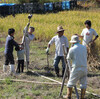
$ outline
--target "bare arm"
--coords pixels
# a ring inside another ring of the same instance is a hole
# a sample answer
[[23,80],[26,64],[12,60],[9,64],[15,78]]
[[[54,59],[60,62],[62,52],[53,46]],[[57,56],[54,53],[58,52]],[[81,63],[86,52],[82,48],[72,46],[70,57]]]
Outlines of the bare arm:
[[97,35],[93,40],[92,42],[93,42],[100,36]]

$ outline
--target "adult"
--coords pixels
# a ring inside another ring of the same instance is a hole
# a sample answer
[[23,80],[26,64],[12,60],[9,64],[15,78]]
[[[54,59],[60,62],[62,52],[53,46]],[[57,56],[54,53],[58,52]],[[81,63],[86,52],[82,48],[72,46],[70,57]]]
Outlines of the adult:
[[[78,36],[81,37],[83,40],[82,45],[84,45],[88,47],[90,43],[91,44],[94,44],[95,40],[99,37],[97,33],[94,29],[91,28],[91,24],[92,25],[90,20],[86,20],[85,23],[86,28],[84,29],[83,30],[81,34],[81,35]],[[95,36],[94,40],[93,37],[93,36]]]
[[69,49],[69,52],[67,56],[67,60],[69,64],[71,60],[72,62],[72,68],[70,74],[69,80],[67,86],[67,99],[71,99],[73,85],[74,87],[79,79],[80,83],[81,93],[81,99],[84,99],[85,93],[87,86],[87,79],[86,81],[87,77],[87,51],[86,47],[82,45],[79,43],[80,41],[78,36],[77,35],[73,35],[71,38],[70,44],[71,42],[73,45],[74,46]]
[[65,31],[62,26],[58,26],[57,29],[57,33],[56,31],[57,35],[55,36],[49,41],[48,46],[46,50],[47,54],[49,51],[49,49],[52,44],[55,43],[56,51],[55,49],[55,54],[54,65],[55,71],[57,76],[59,77],[59,69],[58,65],[61,59],[62,63],[62,77],[64,74],[65,68],[65,64],[63,52],[62,44],[65,44],[65,46],[68,53],[69,45],[67,37],[64,36],[64,31]]

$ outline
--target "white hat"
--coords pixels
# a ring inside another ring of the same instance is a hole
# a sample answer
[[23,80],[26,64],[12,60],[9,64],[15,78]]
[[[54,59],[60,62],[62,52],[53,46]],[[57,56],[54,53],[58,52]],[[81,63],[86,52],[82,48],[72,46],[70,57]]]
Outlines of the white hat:
[[71,38],[70,44],[71,43],[79,43],[80,41],[78,36],[77,35],[73,35]]
[[57,33],[63,31],[65,31],[62,26],[58,26],[57,29]]

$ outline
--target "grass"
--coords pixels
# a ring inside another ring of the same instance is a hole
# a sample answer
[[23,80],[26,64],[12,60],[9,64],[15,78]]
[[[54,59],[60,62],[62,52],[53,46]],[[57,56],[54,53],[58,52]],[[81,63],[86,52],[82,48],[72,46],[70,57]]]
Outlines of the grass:
[[[27,24],[28,20],[27,18],[28,14],[24,14],[16,15],[16,17],[9,16],[5,18],[0,18],[0,23],[1,21],[0,28],[0,73],[0,78],[6,78],[6,80],[2,82],[0,82],[0,99],[25,99],[58,99],[59,92],[60,90],[60,86],[55,86],[40,84],[23,83],[19,82],[11,82],[10,79],[23,79],[27,80],[44,82],[47,81],[48,83],[48,80],[46,80],[38,76],[31,72],[33,70],[39,73],[59,81],[62,81],[62,78],[57,78],[55,75],[53,64],[54,54],[54,44],[50,49],[49,62],[50,66],[49,66],[51,73],[52,74],[48,74],[47,71],[47,61],[46,59],[47,57],[45,53],[45,50],[47,46],[48,41],[54,36],[57,28],[57,26],[61,25],[66,29],[65,33],[65,37],[66,35],[69,41],[71,37],[71,36],[76,33],[81,34],[81,32],[84,27],[84,21],[88,19],[90,19],[91,20],[93,25],[92,26],[97,32],[100,36],[99,21],[98,21],[100,18],[100,11],[98,10],[97,12],[93,11],[66,11],[55,13],[49,13],[41,15],[42,14],[34,14],[32,19],[31,22],[31,26],[34,26],[35,28],[35,33],[34,33],[37,40],[38,41],[31,42],[30,49],[30,72],[25,72],[16,77],[11,77],[13,76],[8,77],[3,74],[2,70],[2,66],[4,62],[4,57],[3,53],[4,49],[4,45],[7,34],[8,29],[13,27],[14,28],[16,29],[15,38],[16,41],[21,42],[21,39],[23,35],[22,31],[26,24]],[[89,83],[88,87],[88,91],[93,92],[99,94],[100,90],[99,85],[96,85],[100,83],[100,82],[96,76],[95,80],[93,77],[88,77],[88,83]],[[97,47],[100,52],[100,41],[99,43],[100,37],[96,42]],[[87,99],[97,99],[92,96],[87,94]],[[65,86],[63,94],[66,94],[66,88]],[[59,64],[60,70],[60,75],[61,73],[61,63]],[[15,61],[16,59],[16,52],[14,51]],[[75,97],[75,93],[74,92],[73,97]],[[37,42],[40,41],[42,42]]]
[[[47,44],[47,42],[40,42],[34,41],[36,42],[31,42],[30,51],[30,63],[29,70],[31,71],[27,72],[25,71],[24,73],[19,75],[15,77],[11,76],[6,76],[2,71],[2,67],[4,60],[3,50],[1,53],[0,51],[0,56],[1,54],[2,58],[0,58],[0,79],[5,78],[5,81],[0,81],[0,99],[33,99],[59,99],[58,97],[60,90],[61,87],[59,86],[50,85],[40,84],[25,83],[19,82],[13,82],[9,79],[17,79],[33,81],[46,82],[52,82],[43,78],[38,76],[31,72],[32,71],[38,72],[38,73],[46,76],[59,81],[60,81],[61,83],[62,79],[61,77],[59,78],[55,76],[54,68],[53,67],[54,51],[54,47],[51,47],[50,51],[49,60],[49,67],[50,73],[47,73],[47,64],[46,59],[45,48]],[[100,93],[99,85],[100,81],[99,80],[98,81],[99,77],[88,77],[88,86],[87,90],[95,93],[100,94],[99,91]],[[100,99],[88,94],[87,94],[86,95],[87,99]],[[63,94],[65,95],[67,91],[66,86],[64,88]],[[62,68],[61,63],[59,64],[60,70],[60,76]],[[75,97],[75,93],[73,91],[73,99],[77,99]],[[16,52],[14,52],[14,55],[16,61]],[[17,66],[17,63],[14,65]],[[67,83],[67,78],[66,81]],[[62,99],[64,98],[59,98]]]

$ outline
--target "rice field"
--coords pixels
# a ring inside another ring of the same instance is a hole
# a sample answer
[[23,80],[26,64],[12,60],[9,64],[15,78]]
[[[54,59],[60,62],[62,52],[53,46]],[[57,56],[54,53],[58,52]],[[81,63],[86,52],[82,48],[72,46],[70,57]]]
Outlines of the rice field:
[[[39,14],[33,14],[33,16],[31,22],[31,26],[34,26],[35,28],[35,33],[34,33],[37,40],[42,41],[48,41],[55,35],[57,34],[55,33],[57,30],[57,26],[62,25],[65,30],[66,30],[65,33],[65,37],[66,35],[69,40],[72,35],[78,33],[76,34],[81,34],[81,33],[83,29],[84,27],[85,29],[84,22],[88,19],[92,21],[92,28],[93,28],[98,32],[96,33],[100,34],[100,21],[99,23],[100,16],[100,12],[99,10],[97,11],[64,11],[56,13]],[[20,40],[23,35],[23,30],[26,25],[28,22],[28,17],[27,19],[28,14],[19,14],[14,17],[12,16],[8,16],[4,18],[0,18],[0,37],[4,37],[8,36],[7,35],[7,32],[9,28],[15,28],[16,32],[15,39],[16,39]],[[99,43],[100,38],[96,41],[97,47],[98,45],[98,50],[100,50],[100,41]],[[2,38],[4,40],[6,39],[4,38],[4,39]],[[1,38],[0,39],[1,41]]]

